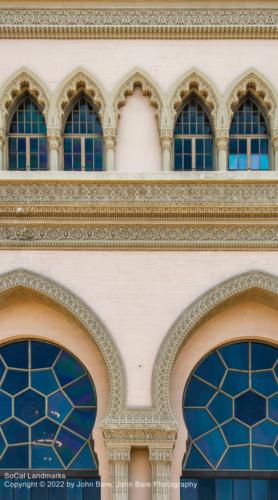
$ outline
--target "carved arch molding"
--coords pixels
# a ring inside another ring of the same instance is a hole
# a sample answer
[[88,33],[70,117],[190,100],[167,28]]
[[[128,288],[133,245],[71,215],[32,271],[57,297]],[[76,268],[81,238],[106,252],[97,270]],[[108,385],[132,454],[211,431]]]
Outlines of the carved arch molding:
[[109,131],[110,135],[116,135],[120,109],[126,102],[127,97],[133,94],[136,88],[140,87],[143,94],[149,98],[151,105],[155,108],[158,120],[158,125],[161,135],[165,136],[165,131],[172,131],[176,116],[183,103],[192,93],[196,93],[206,106],[211,116],[216,134],[228,129],[232,115],[243,96],[250,92],[256,96],[265,112],[269,121],[271,130],[278,129],[278,98],[277,93],[271,83],[254,69],[244,73],[237,78],[221,97],[218,90],[210,79],[199,71],[195,69],[178,78],[167,94],[163,93],[155,81],[145,72],[139,68],[134,70],[123,78],[108,97],[100,83],[88,72],[82,68],[78,68],[65,78],[53,95],[49,92],[46,85],[31,71],[26,68],[22,68],[11,77],[0,89],[0,129],[4,130],[8,115],[20,96],[27,92],[35,98],[45,117],[49,136],[56,131],[56,135],[61,135],[63,116],[73,99],[82,92],[92,101],[98,111],[105,131]]
[[176,434],[177,424],[170,407],[169,398],[169,384],[171,372],[177,356],[187,339],[200,323],[231,298],[252,290],[259,290],[278,301],[278,277],[261,271],[250,271],[227,280],[214,287],[201,296],[186,309],[170,329],[161,345],[154,365],[152,387],[152,407],[126,407],[126,381],[124,369],[120,355],[108,331],[92,310],[72,293],[61,286],[46,278],[29,271],[19,269],[0,275],[0,294],[18,287],[30,289],[47,297],[61,306],[74,315],[90,334],[101,352],[108,370],[110,385],[110,401],[108,410],[102,425],[103,434],[108,448],[117,443],[132,445],[156,445],[170,447],[174,445]]

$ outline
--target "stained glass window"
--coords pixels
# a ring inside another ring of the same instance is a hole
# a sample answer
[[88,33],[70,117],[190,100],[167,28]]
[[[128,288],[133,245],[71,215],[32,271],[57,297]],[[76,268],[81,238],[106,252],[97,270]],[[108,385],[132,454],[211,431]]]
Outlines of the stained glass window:
[[229,153],[229,170],[269,170],[269,142],[266,122],[264,117],[257,105],[249,96],[243,102],[233,117],[230,128]]
[[183,402],[184,419],[188,430],[190,446],[183,466],[184,470],[232,470],[261,471],[278,470],[278,351],[276,347],[258,342],[249,342],[245,341],[229,344],[218,348],[205,357],[194,370],[185,388]]
[[66,120],[64,132],[64,170],[69,171],[101,171],[103,168],[103,140],[101,123],[97,112],[85,97],[81,96],[75,103]]
[[0,348],[0,469],[46,469],[89,470],[93,471],[97,469],[96,461],[92,450],[91,437],[96,415],[96,395],[93,383],[85,369],[76,358],[66,351],[55,345],[40,341],[29,340],[10,343]]
[[212,129],[209,118],[202,104],[193,96],[183,107],[177,118],[174,133],[174,169],[188,171],[195,170],[199,171],[208,170],[213,170],[213,140]]
[[46,126],[43,114],[39,109],[35,102],[27,95],[19,104],[14,113],[10,124],[8,136],[9,152],[9,170],[17,170],[22,171],[29,170],[33,171],[42,170],[47,170],[47,152],[48,148],[47,143]]

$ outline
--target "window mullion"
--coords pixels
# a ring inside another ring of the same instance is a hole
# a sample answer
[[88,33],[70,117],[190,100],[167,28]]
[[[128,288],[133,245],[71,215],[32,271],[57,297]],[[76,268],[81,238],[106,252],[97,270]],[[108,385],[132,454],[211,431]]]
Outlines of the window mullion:
[[195,171],[196,169],[196,139],[194,138],[192,138],[192,153],[191,151],[192,157],[192,170]]
[[247,139],[247,170],[250,170],[251,168],[251,139],[249,136]]
[[81,167],[82,171],[85,171],[85,138],[83,137],[81,137]]
[[26,169],[29,170],[30,170],[30,138],[28,137],[26,137]]

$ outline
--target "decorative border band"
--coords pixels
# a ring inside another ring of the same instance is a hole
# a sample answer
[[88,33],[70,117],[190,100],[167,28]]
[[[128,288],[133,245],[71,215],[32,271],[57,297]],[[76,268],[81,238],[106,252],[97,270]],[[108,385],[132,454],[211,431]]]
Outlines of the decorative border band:
[[46,38],[59,39],[74,38],[78,39],[97,38],[131,38],[135,39],[142,38],[184,39],[217,38],[243,38],[247,39],[258,38],[278,39],[278,9],[213,9],[147,8],[135,9],[101,8],[97,9],[79,8],[44,8],[30,9],[4,8],[0,10],[0,38]]

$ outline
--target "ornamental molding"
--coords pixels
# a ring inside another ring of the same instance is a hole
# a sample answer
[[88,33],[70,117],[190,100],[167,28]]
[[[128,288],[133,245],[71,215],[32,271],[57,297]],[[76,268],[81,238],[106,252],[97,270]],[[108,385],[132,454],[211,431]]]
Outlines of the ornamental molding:
[[49,126],[56,126],[61,132],[64,119],[67,112],[76,98],[81,94],[85,94],[97,110],[102,122],[107,100],[105,93],[101,87],[100,83],[92,76],[88,72],[81,68],[78,68],[69,75],[65,79],[60,85],[52,101],[51,109],[50,113]]
[[252,39],[256,38],[277,39],[278,35],[278,9],[274,8],[153,8],[100,8],[96,9],[82,8],[1,8],[0,12],[0,38],[46,38],[59,39],[74,38],[78,39],[99,38],[107,38],[111,39],[120,38],[153,38],[172,39],[237,38]]
[[15,74],[4,84],[0,93],[0,126],[6,129],[8,117],[11,117],[11,111],[23,94],[27,93],[33,97],[41,110],[47,123],[51,99],[48,91],[46,87],[34,73],[27,69],[23,68]]
[[195,93],[200,99],[208,110],[213,122],[213,128],[216,129],[216,122],[220,99],[218,91],[212,82],[198,70],[192,70],[191,72],[187,73],[178,80],[168,94],[168,100],[170,104],[170,109],[173,122],[175,121],[175,118],[180,111],[184,103],[192,93]]
[[162,116],[165,112],[164,110],[165,106],[163,97],[160,88],[148,74],[140,68],[136,68],[123,78],[110,96],[110,101],[108,107],[111,110],[105,121],[106,126],[113,126],[117,128],[119,117],[120,119],[120,108],[125,105],[128,96],[133,95],[136,88],[140,88],[144,96],[148,97],[151,105],[155,108],[158,121],[159,129],[162,125],[161,120],[162,120]]
[[153,405],[159,415],[170,419],[172,415],[169,396],[170,377],[176,358],[188,339],[201,324],[214,314],[216,314],[219,308],[229,303],[229,300],[244,293],[256,291],[256,300],[259,300],[258,290],[263,295],[273,296],[275,294],[275,299],[277,302],[278,288],[278,277],[261,271],[254,270],[231,278],[215,286],[198,298],[188,307],[184,311],[175,322],[166,335],[159,349],[154,366],[152,383],[153,395]]
[[224,128],[229,130],[231,120],[234,114],[244,97],[249,94],[255,97],[261,106],[261,109],[266,116],[270,131],[272,131],[274,127],[278,127],[276,114],[277,106],[277,94],[272,84],[256,70],[251,69],[246,72],[237,79],[226,91],[222,98],[221,104],[218,116],[218,128]]
[[99,349],[103,357],[108,370],[110,391],[109,407],[106,414],[106,418],[117,415],[124,404],[126,396],[126,382],[125,373],[122,360],[119,352],[108,330],[92,310],[76,296],[65,288],[49,279],[29,271],[23,269],[19,269],[0,275],[0,294],[19,287],[27,288],[48,298],[52,301],[60,305],[67,311],[74,316],[89,333]]

